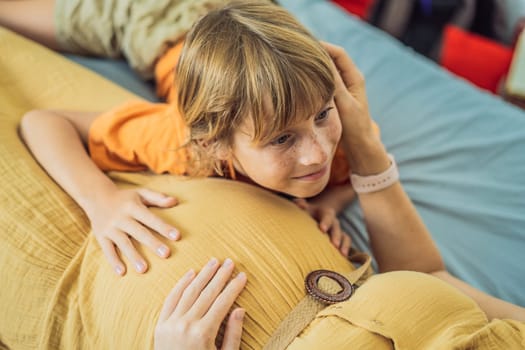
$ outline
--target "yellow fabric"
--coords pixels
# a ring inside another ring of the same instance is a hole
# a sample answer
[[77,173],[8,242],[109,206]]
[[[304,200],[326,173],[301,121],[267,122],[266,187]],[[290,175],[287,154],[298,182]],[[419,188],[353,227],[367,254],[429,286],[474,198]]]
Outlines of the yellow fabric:
[[[180,198],[182,204],[169,210],[156,210],[157,214],[180,229],[184,238],[178,243],[166,242],[173,248],[173,256],[164,261],[140,247],[152,268],[143,276],[130,271],[124,278],[117,277],[104,258],[94,238],[89,235],[88,222],[80,209],[41,169],[26,150],[15,131],[23,112],[36,108],[104,110],[133,97],[122,89],[53,53],[0,28],[0,51],[9,53],[0,57],[0,193],[0,281],[0,342],[13,349],[139,349],[151,347],[154,325],[163,300],[178,278],[190,268],[198,268],[213,255],[219,258],[232,257],[237,264],[237,270],[248,272],[248,285],[238,302],[247,312],[242,349],[260,349],[284,317],[304,295],[303,277],[313,269],[324,268],[346,273],[353,269],[317,229],[314,221],[291,203],[257,188],[238,182],[216,179],[185,180],[171,176],[113,173],[119,186],[133,187],[138,185],[174,194]],[[389,344],[385,337],[403,337],[404,344],[415,344],[428,337],[439,336],[448,342],[444,349],[469,343],[471,348],[490,349],[502,344],[504,348],[515,348],[523,338],[524,325],[507,321],[486,322],[472,303],[460,298],[449,288],[436,287],[428,277],[410,273],[403,277],[389,274],[376,277],[365,283],[348,303],[337,305],[325,311],[295,340],[308,344],[300,349],[349,348],[358,337],[367,337],[372,344]],[[404,332],[415,323],[411,320],[433,305],[424,299],[445,299],[426,319],[424,325],[432,325],[432,332]],[[377,319],[385,326],[380,332],[369,323]],[[434,326],[432,317],[443,321]]]
[[331,306],[318,313],[317,317],[301,335],[289,346],[287,350],[342,349],[349,348],[379,350],[393,349],[402,350],[425,349],[522,349],[525,345],[525,326],[521,323],[509,320],[488,322],[485,315],[470,298],[458,292],[451,286],[432,276],[414,272],[400,271],[372,276],[367,282],[362,285],[348,301]]
[[33,108],[54,108],[96,110],[105,109],[132,97],[128,92],[74,64],[62,57],[17,36],[0,27],[0,120],[0,280],[2,284],[0,291],[0,341],[15,349],[36,349],[50,310],[51,302],[60,296],[58,286],[63,274],[84,243],[88,230],[88,223],[82,212],[74,203],[45,173],[30,156],[17,134],[17,126],[22,114]]
[[[196,269],[212,256],[220,258],[231,257],[238,263],[238,269],[249,273],[249,285],[239,302],[249,310],[243,343],[245,349],[259,349],[284,317],[304,295],[303,278],[310,270],[322,267],[348,273],[352,268],[319,231],[315,222],[293,204],[252,186],[227,180],[209,179],[187,181],[165,176],[126,175],[130,181],[178,195],[182,203],[178,207],[157,212],[180,229],[184,237],[178,244],[169,243],[175,252],[169,260],[162,260],[144,251],[152,267],[145,276],[131,272],[124,278],[118,278],[106,262],[95,240],[88,235],[88,223],[81,211],[40,168],[27,151],[15,131],[23,112],[36,108],[51,108],[101,110],[133,97],[111,83],[41,47],[4,30],[0,30],[0,51],[11,53],[0,57],[1,134],[1,202],[3,207],[0,215],[0,280],[7,282],[0,299],[0,340],[13,349],[47,348],[52,349],[90,348],[95,349],[146,348],[151,345],[154,325],[163,300],[178,278],[191,267]],[[127,181],[117,180],[122,186]]]
[[[330,245],[326,236],[319,232],[314,221],[288,201],[277,197],[253,186],[227,180],[205,179],[186,181],[171,177],[142,177],[136,175],[125,175],[130,180],[156,190],[161,189],[177,196],[182,201],[178,207],[167,210],[155,210],[159,215],[177,226],[183,234],[183,240],[174,244],[167,242],[175,253],[168,261],[161,261],[153,254],[142,249],[152,266],[149,272],[143,276],[131,273],[125,278],[120,278],[104,263],[101,251],[94,240],[90,239],[80,270],[81,305],[97,305],[97,309],[82,314],[82,321],[94,329],[85,328],[96,341],[93,348],[131,348],[134,343],[137,348],[143,348],[150,343],[159,306],[173,284],[187,269],[202,266],[212,255],[222,259],[230,257],[237,263],[237,269],[248,273],[248,287],[239,300],[239,304],[248,310],[243,341],[246,349],[260,349],[280,322],[304,295],[304,278],[310,270],[322,268],[332,269],[345,273],[350,272],[352,268]],[[141,339],[115,339],[113,325],[118,324],[125,320],[128,330],[138,330]],[[125,300],[133,309],[123,307],[121,300]],[[77,271],[70,271],[75,276]]]

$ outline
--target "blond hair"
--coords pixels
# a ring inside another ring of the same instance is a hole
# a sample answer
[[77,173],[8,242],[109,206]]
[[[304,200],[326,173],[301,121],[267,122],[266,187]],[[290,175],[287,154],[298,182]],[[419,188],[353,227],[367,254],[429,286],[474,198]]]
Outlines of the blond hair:
[[330,58],[317,40],[285,9],[265,1],[234,1],[223,7],[212,11],[200,19],[187,34],[183,50],[177,68],[175,84],[178,88],[178,106],[189,130],[193,164],[191,174],[208,174],[213,170],[222,176],[224,165],[213,156],[214,145],[231,145],[233,133],[246,118],[251,118],[254,129],[253,142],[264,142],[287,128],[299,118],[305,118],[317,112],[333,96],[334,84]]

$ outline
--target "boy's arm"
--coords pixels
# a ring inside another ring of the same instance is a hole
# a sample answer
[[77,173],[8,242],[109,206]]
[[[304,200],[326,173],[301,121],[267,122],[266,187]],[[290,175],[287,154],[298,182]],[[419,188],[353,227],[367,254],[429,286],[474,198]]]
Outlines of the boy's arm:
[[328,187],[322,192],[317,196],[310,199],[309,202],[316,203],[330,208],[334,210],[336,214],[341,213],[356,197],[355,192],[351,186],[347,185],[336,185]]
[[83,209],[91,221],[92,230],[101,246],[105,255],[117,273],[125,274],[125,267],[115,250],[115,244],[140,273],[148,269],[145,261],[135,249],[127,234],[133,237],[153,250],[161,257],[169,256],[169,248],[150,233],[150,228],[171,239],[178,239],[179,235],[177,231],[155,216],[147,209],[146,205],[153,205],[161,207],[169,207],[176,204],[176,200],[158,193],[146,190],[128,191],[119,190],[113,182],[95,165],[89,156],[84,145],[87,141],[90,126],[99,113],[52,111],[36,110],[28,113],[23,117],[20,127],[20,134],[36,159],[48,173]]
[[41,110],[35,110],[27,113],[23,118],[20,125],[20,134],[35,158],[54,180],[88,213],[90,203],[100,194],[93,192],[93,188],[102,192],[116,189],[114,185],[96,166],[91,160],[85,148],[88,138],[89,128],[96,117],[101,113],[91,112],[65,112]]

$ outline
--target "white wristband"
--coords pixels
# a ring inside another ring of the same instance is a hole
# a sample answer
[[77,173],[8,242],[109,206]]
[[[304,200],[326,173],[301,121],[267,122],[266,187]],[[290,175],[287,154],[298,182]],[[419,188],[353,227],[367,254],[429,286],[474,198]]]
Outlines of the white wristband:
[[391,163],[388,169],[381,173],[375,175],[365,176],[360,176],[352,173],[350,177],[352,186],[356,193],[367,193],[376,192],[391,186],[399,180],[399,174],[398,170],[397,165],[394,158],[391,154],[387,154],[391,162]]

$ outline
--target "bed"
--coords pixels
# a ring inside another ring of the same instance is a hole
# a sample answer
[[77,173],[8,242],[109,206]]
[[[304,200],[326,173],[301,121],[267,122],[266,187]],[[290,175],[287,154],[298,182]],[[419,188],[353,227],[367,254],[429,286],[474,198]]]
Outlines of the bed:
[[[280,0],[281,4],[287,8],[321,39],[343,46],[350,54],[365,76],[372,115],[380,127],[382,140],[398,162],[402,182],[430,230],[441,251],[448,269],[455,275],[497,297],[525,306],[525,265],[521,263],[525,249],[525,112],[452,76],[430,61],[406,48],[391,38],[348,14],[330,2],[318,0]],[[78,207],[49,179],[36,183],[26,182],[17,190],[10,186],[28,173],[43,173],[36,163],[31,164],[22,159],[23,145],[18,143],[15,150],[2,145],[12,141],[17,121],[0,112],[2,142],[0,146],[2,153],[0,178],[3,185],[0,197],[3,206],[0,223],[3,250],[18,243],[9,240],[9,231],[37,229],[39,224],[47,223],[46,200],[39,200],[32,210],[23,205],[40,198],[52,196],[52,200],[62,203],[63,213],[54,231],[74,229],[80,233],[74,237],[81,250],[88,231],[88,223]],[[48,107],[46,96],[60,89],[68,90],[61,98],[53,100],[64,108],[92,108],[90,98],[97,95],[89,87],[76,84],[76,76],[62,76],[58,68],[56,74],[38,74],[39,61],[35,58],[18,55],[34,68],[34,79],[47,79],[49,90],[41,90],[34,96],[13,94],[18,90],[30,91],[30,81],[18,82],[15,71],[4,72],[0,79],[3,86],[1,104],[21,113],[29,107]],[[70,56],[66,57],[102,75],[132,92],[126,91],[97,78],[97,90],[111,92],[97,97],[97,108],[107,107],[136,95],[149,100],[155,99],[151,84],[140,81],[122,61]],[[368,251],[367,237],[358,205],[354,202],[340,216],[343,228],[352,236],[354,247]],[[66,283],[64,275],[58,275],[57,280],[44,282],[35,286],[30,275],[24,275],[23,288],[40,288],[44,290],[54,283]],[[6,38],[10,35],[0,31],[0,51],[15,54]],[[6,219],[7,213],[23,211],[27,221],[15,223]],[[45,309],[47,300],[61,296],[47,294],[34,303],[34,311]],[[62,265],[75,258],[77,251],[63,252]],[[76,67],[72,68],[64,61],[63,65],[83,79],[87,73]],[[42,272],[62,268],[58,266],[40,266]],[[129,184],[131,180],[123,178],[121,182]],[[3,317],[0,323],[10,322]],[[35,279],[40,271],[33,271]],[[6,299],[14,296],[2,295]]]

